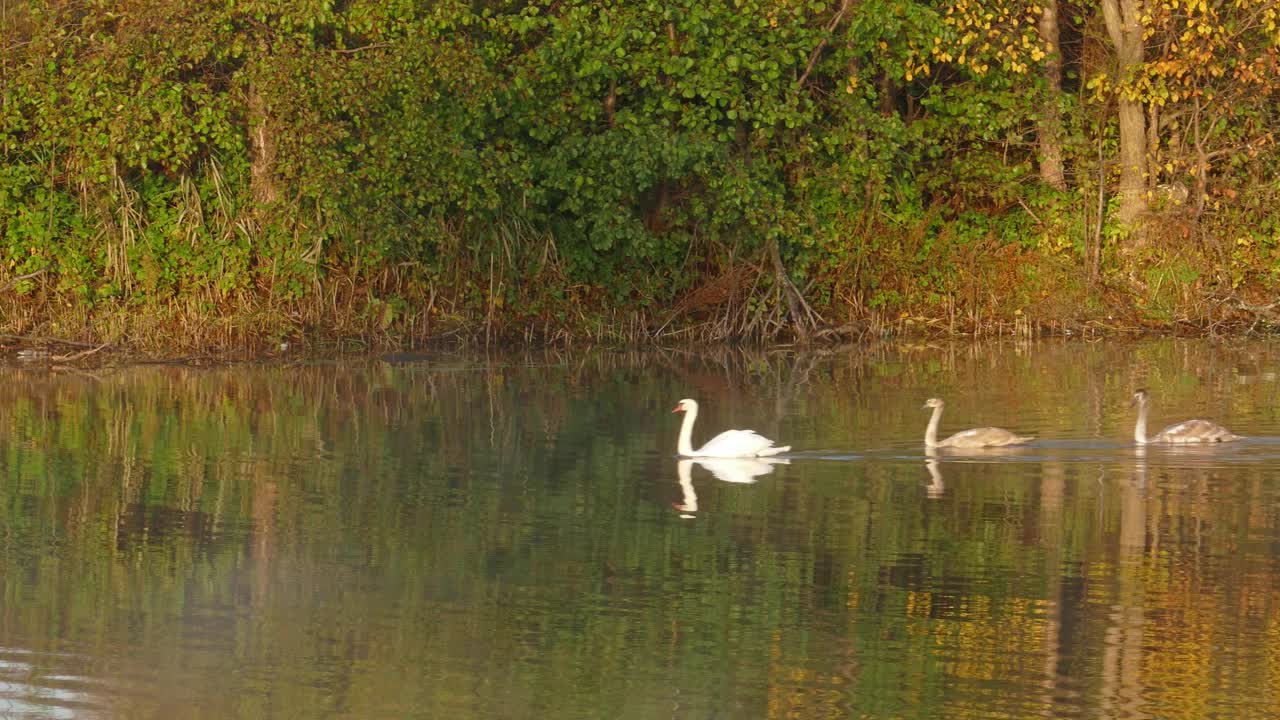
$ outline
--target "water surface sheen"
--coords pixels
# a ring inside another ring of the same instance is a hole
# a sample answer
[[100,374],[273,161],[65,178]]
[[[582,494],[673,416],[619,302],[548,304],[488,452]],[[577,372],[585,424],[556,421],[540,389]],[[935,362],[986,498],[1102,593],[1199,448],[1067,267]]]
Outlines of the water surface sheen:
[[[594,352],[212,369],[138,367],[93,373],[0,368],[0,718],[56,718],[1269,718],[1280,708],[1280,410],[1275,343],[1140,342],[939,344],[803,352]],[[784,464],[676,462],[674,402],[686,396],[701,402],[695,446],[725,427],[749,427],[796,448]],[[1135,448],[1129,396],[1139,386],[1153,395],[1152,430],[1195,415],[1217,420],[1248,440],[1214,448]],[[963,455],[923,452],[926,397],[946,399],[941,434],[988,424],[1039,437],[1024,449]]]

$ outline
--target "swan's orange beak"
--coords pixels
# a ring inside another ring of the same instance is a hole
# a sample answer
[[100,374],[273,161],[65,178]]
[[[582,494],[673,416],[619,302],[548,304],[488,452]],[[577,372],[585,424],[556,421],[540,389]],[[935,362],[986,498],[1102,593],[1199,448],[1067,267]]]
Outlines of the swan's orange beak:
[[683,411],[683,409],[682,405],[678,405],[670,412],[674,413]]

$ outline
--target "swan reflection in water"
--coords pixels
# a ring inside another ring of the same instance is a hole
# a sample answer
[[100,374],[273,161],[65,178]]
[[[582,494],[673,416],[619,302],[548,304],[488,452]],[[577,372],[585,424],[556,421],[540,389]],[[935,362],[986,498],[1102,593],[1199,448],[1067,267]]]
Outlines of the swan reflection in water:
[[[1230,447],[1219,444],[1227,441],[1208,441],[1197,443],[1176,443],[1160,445],[1150,444],[1135,444],[1134,449],[1134,465],[1131,477],[1132,487],[1145,490],[1148,486],[1148,452],[1156,460],[1151,469],[1152,482],[1160,483],[1172,481],[1182,485],[1204,482],[1217,476],[1231,456],[1229,448],[1242,450],[1243,442],[1233,442]],[[1243,441],[1244,436],[1235,436]]]
[[1145,444],[1139,444],[1135,446],[1135,463],[1132,478],[1132,485],[1139,489],[1145,490],[1147,486],[1147,448]]
[[932,457],[924,462],[930,475],[930,482],[926,489],[927,496],[932,499],[936,499],[942,496],[945,491],[945,486],[938,461]]
[[774,465],[786,465],[791,463],[788,459],[760,457],[762,458],[714,458],[680,459],[677,464],[678,478],[683,495],[682,502],[672,504],[681,514],[681,518],[693,518],[698,509],[697,497],[692,481],[692,467],[696,464],[709,471],[715,478],[724,482],[743,484],[754,483],[758,477],[772,472]]
[[945,493],[945,484],[939,459],[944,457],[963,458],[970,460],[982,457],[1007,457],[1023,455],[1027,449],[1024,445],[998,446],[975,448],[951,448],[925,445],[925,465],[930,477],[930,481],[926,488],[927,496],[932,499],[937,499]]
[[945,485],[938,457],[949,454],[938,448],[925,445],[925,464],[930,476],[930,481],[926,489],[927,496],[932,499],[941,498],[945,491]]

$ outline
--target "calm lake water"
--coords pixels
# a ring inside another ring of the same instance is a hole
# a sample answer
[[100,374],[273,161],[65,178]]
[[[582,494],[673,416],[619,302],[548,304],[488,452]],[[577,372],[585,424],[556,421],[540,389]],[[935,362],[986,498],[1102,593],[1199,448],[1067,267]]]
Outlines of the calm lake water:
[[[216,369],[137,367],[89,374],[0,367],[0,718],[1274,718],[1280,695],[1280,343],[1165,341],[859,347],[825,352],[584,352]],[[749,427],[795,447],[786,464],[676,462],[674,403],[687,396],[701,401],[695,445],[726,427]],[[1217,448],[1135,448],[1129,396],[1139,386],[1151,390],[1153,430],[1192,416],[1212,418],[1249,439]],[[942,434],[989,423],[1040,437],[1024,450],[927,457],[921,445],[930,395],[947,399]]]

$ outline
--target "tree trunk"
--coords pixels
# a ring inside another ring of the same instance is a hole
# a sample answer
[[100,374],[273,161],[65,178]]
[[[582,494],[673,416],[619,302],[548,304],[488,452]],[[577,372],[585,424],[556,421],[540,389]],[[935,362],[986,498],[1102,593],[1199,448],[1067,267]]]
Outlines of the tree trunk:
[[256,84],[250,83],[248,90],[247,105],[251,155],[251,185],[253,196],[259,208],[274,203],[278,198],[278,190],[275,182],[274,171],[276,156],[276,144],[265,101]]
[[1205,149],[1201,131],[1202,122],[1200,98],[1196,97],[1194,102],[1193,119],[1193,138],[1196,156],[1196,167],[1194,191],[1194,216],[1198,222],[1204,211],[1207,194],[1207,171],[1209,167],[1208,155]]
[[1062,63],[1059,44],[1059,31],[1056,0],[1048,0],[1044,5],[1039,22],[1039,34],[1046,56],[1043,70],[1046,83],[1046,94],[1042,102],[1038,131],[1040,155],[1040,176],[1043,182],[1058,190],[1067,190],[1063,162],[1061,118],[1060,111]]
[[877,79],[878,108],[879,112],[882,116],[889,117],[896,113],[897,99],[897,93],[893,80],[888,73],[881,73]]
[[[1145,117],[1142,103],[1120,92],[1117,96],[1119,117],[1120,169],[1119,187],[1120,205],[1117,219],[1123,224],[1140,231],[1136,226],[1146,211],[1146,148]],[[1143,61],[1143,31],[1140,20],[1141,0],[1101,0],[1107,30],[1115,49],[1118,63],[1117,86],[1123,86],[1126,80],[1136,74]],[[1136,232],[1133,237],[1140,238],[1140,234]]]
[[794,330],[801,342],[808,342],[811,332],[816,326],[815,319],[815,314],[789,277],[780,255],[777,239],[769,240],[768,250],[775,272],[776,281],[787,303]]

